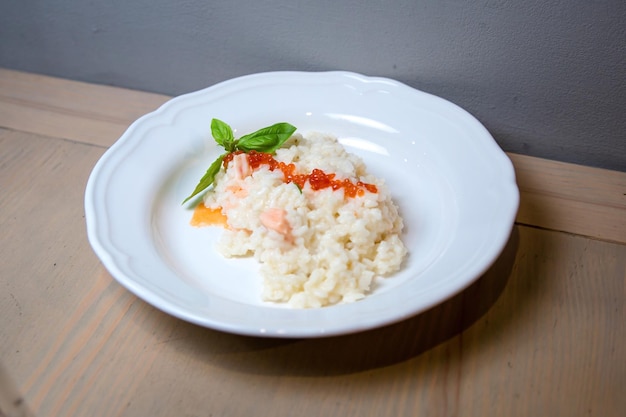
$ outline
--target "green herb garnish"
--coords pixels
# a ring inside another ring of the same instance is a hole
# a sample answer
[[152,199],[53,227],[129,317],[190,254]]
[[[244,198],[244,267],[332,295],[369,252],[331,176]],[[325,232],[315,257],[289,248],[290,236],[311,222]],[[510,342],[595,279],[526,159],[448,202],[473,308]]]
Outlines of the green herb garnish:
[[239,150],[247,153],[253,150],[260,152],[273,154],[296,131],[297,128],[288,123],[278,123],[271,126],[260,129],[255,132],[242,136],[239,140],[235,140],[232,128],[226,123],[218,119],[213,118],[211,122],[211,132],[216,142],[227,151],[221,155],[213,162],[199,182],[193,192],[183,202],[183,204],[213,184],[215,177],[220,170],[224,159],[228,154]]

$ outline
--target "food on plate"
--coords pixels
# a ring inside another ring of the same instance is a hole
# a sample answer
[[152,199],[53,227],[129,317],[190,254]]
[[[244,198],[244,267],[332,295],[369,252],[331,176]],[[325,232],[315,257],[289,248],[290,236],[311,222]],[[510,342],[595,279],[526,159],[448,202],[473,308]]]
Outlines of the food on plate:
[[211,166],[192,194],[185,201],[209,188],[194,212],[191,222],[194,226],[220,225],[225,228],[216,248],[225,257],[254,256],[259,262],[263,281],[262,300],[289,303],[291,307],[304,308],[319,307],[362,299],[369,293],[376,277],[385,277],[399,270],[408,252],[401,239],[403,221],[383,181],[368,173],[361,158],[347,152],[335,137],[320,133],[298,134],[292,125],[280,123],[234,140],[232,129],[225,123],[214,118],[211,125],[214,138],[226,151]]

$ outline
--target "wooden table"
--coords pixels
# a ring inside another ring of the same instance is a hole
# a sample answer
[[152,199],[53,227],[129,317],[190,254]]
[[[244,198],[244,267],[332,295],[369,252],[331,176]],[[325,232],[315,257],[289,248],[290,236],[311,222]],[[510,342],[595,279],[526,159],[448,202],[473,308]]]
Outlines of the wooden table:
[[385,328],[340,337],[306,340],[280,340],[237,336],[195,326],[166,315],[132,295],[111,278],[92,251],[86,238],[83,203],[85,183],[96,161],[134,119],[160,106],[169,97],[0,69],[0,223],[2,227],[0,293],[0,416],[360,416],[623,416],[626,409],[626,334],[625,299],[626,261],[626,174],[512,154],[521,192],[521,208],[509,244],[489,272],[463,293],[419,316]]

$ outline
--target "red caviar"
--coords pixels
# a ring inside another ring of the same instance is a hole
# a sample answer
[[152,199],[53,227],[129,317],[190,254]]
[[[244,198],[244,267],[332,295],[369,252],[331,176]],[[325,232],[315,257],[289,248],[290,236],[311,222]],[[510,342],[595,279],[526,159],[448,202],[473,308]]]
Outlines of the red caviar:
[[[268,165],[271,171],[278,169],[283,172],[286,184],[292,182],[302,189],[307,181],[308,181],[312,190],[319,190],[330,187],[334,190],[344,189],[344,196],[353,198],[357,196],[363,196],[367,190],[372,193],[378,193],[377,187],[373,184],[370,184],[359,181],[355,183],[348,179],[338,180],[334,179],[336,174],[332,173],[328,174],[319,169],[315,169],[309,174],[301,174],[296,172],[296,168],[293,163],[287,164],[275,160],[271,154],[259,152],[252,150],[247,155],[249,165],[253,170],[264,164]],[[223,163],[225,168],[235,155],[244,152],[240,151],[236,151],[225,156]]]

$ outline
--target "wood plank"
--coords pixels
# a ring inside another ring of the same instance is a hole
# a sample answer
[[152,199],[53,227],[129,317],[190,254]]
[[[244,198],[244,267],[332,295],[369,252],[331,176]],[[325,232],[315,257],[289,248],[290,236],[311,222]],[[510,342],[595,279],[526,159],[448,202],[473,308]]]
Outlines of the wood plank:
[[[501,295],[485,315],[462,335],[461,402],[470,415],[524,416],[588,415],[621,416],[626,405],[622,387],[626,386],[626,362],[617,358],[626,354],[626,306],[624,294],[626,281],[626,245],[614,244],[574,235],[518,226],[519,240],[515,263]],[[606,361],[607,354],[614,359]],[[468,294],[467,301],[473,300]]]
[[[136,118],[153,110],[167,100],[167,96],[112,87],[96,85],[9,70],[0,69],[0,127],[29,132],[103,146],[110,146]],[[604,240],[626,243],[626,172],[611,171],[508,153],[515,167],[521,198],[517,221],[521,224],[578,234]]]
[[520,189],[520,208],[516,219],[518,223],[578,234],[604,240],[626,243],[626,172],[621,172],[577,165],[516,154],[509,154],[516,170],[517,182]]
[[145,114],[154,110],[170,98],[164,95],[137,91],[108,86],[98,85],[0,68],[0,127],[53,137],[106,146],[111,146],[133,121]]
[[615,171],[555,161],[517,154],[508,153],[516,169],[519,187],[529,192],[549,194],[556,197],[612,207],[621,208],[626,208],[626,172]]

